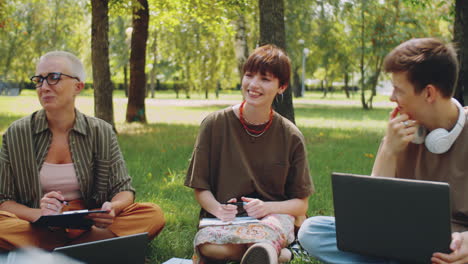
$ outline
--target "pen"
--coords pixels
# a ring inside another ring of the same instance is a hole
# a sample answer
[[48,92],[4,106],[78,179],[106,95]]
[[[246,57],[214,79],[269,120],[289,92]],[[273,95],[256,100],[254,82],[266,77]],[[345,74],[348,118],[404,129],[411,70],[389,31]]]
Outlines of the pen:
[[222,204],[230,204],[240,206],[246,205],[248,203],[246,202],[227,202]]
[[57,200],[64,205],[69,205],[68,201],[66,201],[55,198]]

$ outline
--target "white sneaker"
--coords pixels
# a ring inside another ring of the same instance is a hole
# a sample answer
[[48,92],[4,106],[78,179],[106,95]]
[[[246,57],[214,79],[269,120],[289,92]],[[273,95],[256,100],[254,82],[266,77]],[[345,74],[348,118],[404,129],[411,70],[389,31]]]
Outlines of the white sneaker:
[[278,264],[278,256],[276,251],[272,245],[267,243],[256,243],[247,249],[241,261],[241,264]]

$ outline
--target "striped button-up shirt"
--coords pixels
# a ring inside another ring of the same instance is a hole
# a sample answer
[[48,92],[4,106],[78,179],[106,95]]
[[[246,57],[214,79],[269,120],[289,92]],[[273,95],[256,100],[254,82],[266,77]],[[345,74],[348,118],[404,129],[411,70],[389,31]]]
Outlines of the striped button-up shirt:
[[[85,115],[76,110],[76,117],[73,129],[69,132],[69,146],[82,197],[88,207],[99,206],[104,202],[110,200],[118,193],[124,191],[134,191],[131,185],[131,179],[129,175],[115,135],[110,125],[103,120]],[[8,200],[12,200],[33,208],[38,208],[43,194],[39,179],[39,172],[45,159],[51,143],[52,135],[43,109],[28,116],[14,122],[7,130],[3,136],[2,147],[0,154],[0,203]]]

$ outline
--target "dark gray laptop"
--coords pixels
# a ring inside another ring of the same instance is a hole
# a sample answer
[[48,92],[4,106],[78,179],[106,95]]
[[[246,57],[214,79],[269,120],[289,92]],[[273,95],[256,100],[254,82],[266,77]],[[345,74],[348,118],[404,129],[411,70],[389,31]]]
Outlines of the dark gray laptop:
[[145,257],[148,240],[148,233],[141,233],[139,234],[129,235],[91,242],[74,245],[55,248],[53,252],[59,252],[68,256],[74,259],[82,261],[88,264],[96,264],[109,263],[126,264],[130,263],[141,264],[145,263]]
[[336,173],[332,173],[333,198],[336,222],[337,245],[340,250],[397,260],[410,263],[430,263],[430,258],[434,252],[450,252],[449,247],[451,241],[450,202],[449,186],[447,183],[411,180],[388,178]]

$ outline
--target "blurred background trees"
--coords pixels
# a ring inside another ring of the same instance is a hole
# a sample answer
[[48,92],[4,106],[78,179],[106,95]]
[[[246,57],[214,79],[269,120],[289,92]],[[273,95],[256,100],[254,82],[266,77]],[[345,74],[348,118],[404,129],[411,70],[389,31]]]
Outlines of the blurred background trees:
[[[173,90],[178,95],[189,99],[192,93],[203,94],[205,98],[214,98],[220,90],[239,90],[241,66],[248,54],[258,45],[276,34],[277,30],[267,29],[262,31],[260,17],[275,3],[283,2],[283,20],[276,18],[271,22],[284,22],[284,46],[292,60],[292,75],[289,91],[295,96],[303,96],[304,90],[321,90],[324,97],[331,96],[334,91],[343,89],[351,100],[360,100],[364,109],[371,109],[378,86],[389,77],[381,75],[382,59],[394,46],[410,38],[432,36],[448,41],[457,40],[461,54],[466,48],[466,27],[460,26],[466,18],[466,1],[451,0],[289,0],[275,1],[259,0],[147,0],[149,17],[146,42],[143,49],[141,33],[132,22],[134,4],[147,1],[93,0],[92,2],[109,2],[108,44],[110,77],[114,89],[124,89],[131,98],[133,88],[139,97],[136,113],[144,111],[144,98],[155,97],[155,90]],[[91,35],[92,8],[90,0],[33,0],[26,2],[18,0],[7,0],[0,3],[0,80],[18,83],[27,89],[28,78],[34,73],[34,62],[43,53],[53,50],[68,50],[78,55],[84,62],[87,68],[89,88],[93,87],[100,75],[93,75]],[[132,73],[130,61],[132,51],[144,58],[144,62]],[[460,86],[457,93],[458,98],[468,93]],[[136,88],[128,87],[133,77],[137,81]],[[466,69],[465,62],[467,56],[462,56],[462,69]],[[140,38],[135,45],[131,44],[133,38]],[[144,122],[145,118],[134,118],[132,120]]]

